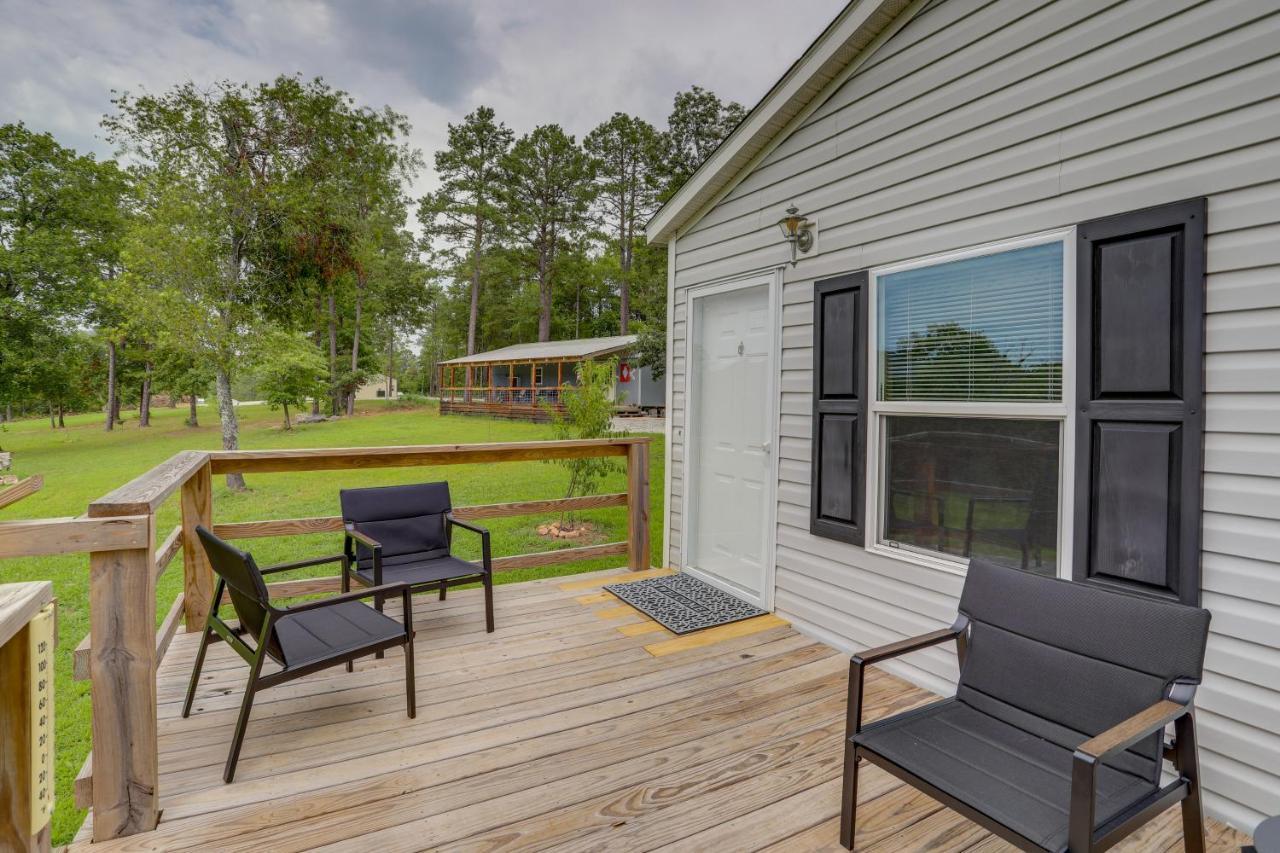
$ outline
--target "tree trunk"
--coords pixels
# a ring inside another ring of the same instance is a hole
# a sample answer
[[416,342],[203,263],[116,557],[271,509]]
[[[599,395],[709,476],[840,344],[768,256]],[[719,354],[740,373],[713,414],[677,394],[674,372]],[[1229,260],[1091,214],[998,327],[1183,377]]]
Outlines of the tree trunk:
[[[239,450],[238,422],[232,399],[231,380],[229,373],[224,367],[219,366],[216,372],[217,397],[222,436],[222,446],[224,450]],[[243,475],[239,473],[226,474],[226,486],[233,491],[244,491],[246,487]]]
[[48,404],[48,410],[51,429],[56,430],[57,428],[55,409],[51,400]]
[[283,405],[284,421],[284,428],[287,432],[292,429],[290,418],[288,403],[284,401]]
[[141,387],[139,421],[139,427],[150,427],[150,421],[151,397],[152,377],[152,365],[149,361],[145,363],[144,376]]
[[117,415],[118,400],[117,377],[117,352],[116,343],[108,338],[107,346],[108,352],[108,389],[106,409],[106,419],[104,427],[106,431],[113,431]]
[[550,341],[551,327],[552,295],[552,286],[549,261],[543,253],[539,258],[537,271],[540,299],[540,304],[538,330],[538,342]]
[[395,386],[394,374],[395,372],[395,335],[392,331],[389,335],[388,356],[388,365],[386,379],[386,396],[388,400],[392,400]]
[[[363,270],[357,272],[356,279],[356,287],[354,311],[354,322],[351,357],[351,375],[355,375],[358,369],[358,362],[360,342],[360,334],[362,315],[362,297],[365,283]],[[347,394],[346,407],[347,416],[353,416],[355,412],[355,400],[356,396],[354,392]]]
[[331,287],[328,296],[328,333],[330,376],[333,387],[331,401],[331,415],[338,415],[340,391],[337,384],[337,327],[335,295]]
[[629,238],[624,235],[620,247],[620,266],[621,272],[620,295],[620,334],[624,335],[628,334],[629,327],[631,270],[632,266],[632,249],[629,243]]
[[189,397],[189,416],[187,424],[190,427],[198,427],[198,411],[197,396],[193,389]]
[[64,409],[62,402],[57,403],[58,425],[59,428],[65,428]]

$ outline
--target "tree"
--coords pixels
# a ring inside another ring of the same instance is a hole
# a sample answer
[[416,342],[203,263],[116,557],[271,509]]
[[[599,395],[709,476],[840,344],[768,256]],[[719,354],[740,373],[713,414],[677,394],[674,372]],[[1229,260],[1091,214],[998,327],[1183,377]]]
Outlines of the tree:
[[[100,162],[59,145],[50,134],[33,132],[21,124],[0,125],[0,392],[8,403],[25,396],[43,400],[51,408],[62,403],[47,371],[38,380],[33,372],[56,363],[65,366],[66,349],[84,342],[74,333],[85,325],[101,325],[104,285],[118,273],[120,244],[124,228],[128,180],[113,162]],[[108,430],[112,427],[114,411],[109,405]],[[107,396],[114,401],[116,388],[112,385]]]
[[274,409],[283,408],[285,430],[292,430],[289,406],[301,407],[308,398],[324,393],[327,381],[327,367],[324,357],[304,335],[274,329],[264,335],[254,354],[256,358],[258,383],[266,401]]
[[[560,396],[564,413],[549,405],[544,404],[550,416],[555,440],[611,438],[616,434],[611,430],[615,401],[615,378],[618,367],[617,360],[580,361],[576,372],[577,382],[575,386],[563,389]],[[559,460],[553,462],[569,470],[569,478],[565,498],[595,493],[600,479],[618,469],[618,464],[610,457],[590,457]],[[561,516],[561,529],[570,530],[576,526],[575,514],[570,512]]]
[[469,266],[469,307],[466,336],[466,354],[475,354],[477,345],[483,258],[500,234],[499,192],[502,181],[502,163],[511,146],[515,134],[503,124],[496,121],[492,108],[481,106],[465,117],[461,124],[448,124],[448,148],[435,153],[434,166],[441,183],[440,188],[421,199],[418,214],[424,230],[424,245],[431,251],[437,241],[445,245],[444,254],[456,267]]
[[558,255],[567,243],[582,236],[589,207],[595,196],[594,174],[590,158],[557,124],[539,126],[516,142],[503,161],[504,183],[502,195],[504,220],[514,243],[537,282],[539,295],[538,341],[551,340],[553,293]]
[[206,363],[188,349],[182,348],[160,349],[156,356],[155,387],[168,394],[172,402],[183,396],[188,397],[189,413],[185,422],[188,427],[198,427],[198,398],[205,395],[214,381],[213,373]]
[[665,167],[665,184],[660,195],[660,201],[667,201],[745,117],[746,111],[741,104],[732,101],[725,103],[713,92],[694,85],[690,90],[677,93],[668,120],[668,129],[663,135],[663,163]]
[[631,317],[631,280],[635,245],[639,232],[656,207],[659,182],[657,171],[660,138],[658,132],[644,120],[619,112],[590,132],[584,139],[584,148],[592,159],[599,192],[595,204],[596,218],[617,258],[619,302],[619,334],[627,334]]
[[[316,154],[318,146],[341,150],[344,144],[331,129],[348,126],[330,119],[348,97],[317,80],[308,83],[286,76],[255,86],[224,81],[204,90],[188,82],[157,96],[117,96],[114,113],[103,120],[111,138],[138,162],[137,171],[146,193],[144,220],[132,236],[133,279],[160,305],[171,306],[159,327],[186,327],[190,344],[207,356],[214,370],[224,450],[239,449],[239,428],[232,398],[232,379],[244,355],[243,339],[265,320],[297,316],[302,294],[279,262],[281,238],[308,209],[316,193],[315,163],[333,160]],[[227,475],[228,488],[244,489],[242,474]],[[183,257],[189,264],[175,265],[175,257]]]

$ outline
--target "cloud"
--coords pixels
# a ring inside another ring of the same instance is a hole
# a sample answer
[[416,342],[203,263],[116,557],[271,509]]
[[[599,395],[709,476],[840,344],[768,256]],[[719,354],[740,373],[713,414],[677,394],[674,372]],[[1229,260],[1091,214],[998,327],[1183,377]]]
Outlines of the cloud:
[[[618,110],[663,125],[675,92],[696,83],[751,107],[841,8],[845,0],[810,0],[783,8],[767,0],[441,0],[190,0],[113,0],[109,2],[0,0],[0,122],[20,120],[78,149],[111,155],[98,123],[110,107],[111,90],[160,91],[182,81],[268,80],[281,73],[320,76],[370,106],[389,105],[408,116],[414,127],[411,143],[429,155],[446,141],[446,126],[482,103],[494,107],[499,118],[521,134],[541,123],[557,122],[579,137]],[[435,185],[429,171],[418,180],[417,193]]]

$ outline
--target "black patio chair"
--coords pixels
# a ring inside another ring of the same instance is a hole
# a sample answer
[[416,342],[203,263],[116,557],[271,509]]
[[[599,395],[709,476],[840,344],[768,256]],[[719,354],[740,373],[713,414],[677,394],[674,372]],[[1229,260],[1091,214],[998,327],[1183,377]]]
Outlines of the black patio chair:
[[[422,484],[340,490],[340,501],[344,530],[343,591],[349,589],[351,579],[376,588],[387,582],[407,584],[415,590],[438,589],[440,599],[445,600],[448,586],[480,582],[484,589],[487,632],[494,632],[492,569],[489,531],[453,517],[448,482]],[[454,557],[451,552],[452,531],[456,526],[481,536],[481,565]],[[381,611],[383,595],[376,595],[375,607]]]
[[[851,660],[840,843],[852,850],[855,828],[858,762],[865,759],[1024,850],[1079,852],[1105,850],[1173,804],[1181,802],[1185,849],[1198,853],[1204,849],[1199,773],[1192,701],[1201,676],[1210,616],[1205,610],[1036,575],[974,559],[970,564],[954,626],[861,653]],[[912,651],[955,641],[962,669],[955,696],[863,726],[861,710],[865,667]],[[1175,778],[1161,786],[1162,757],[1171,760]],[[1176,733],[1171,745],[1163,742],[1165,727],[1172,722]]]
[[[259,569],[251,554],[239,550],[201,526],[195,528],[218,579],[211,609],[205,625],[181,716],[188,718],[209,643],[221,640],[229,644],[251,667],[223,778],[229,784],[233,779],[256,692],[318,671],[397,646],[404,646],[407,714],[412,719],[416,713],[411,593],[408,584],[397,583],[279,608],[271,604],[263,575],[333,560],[306,560]],[[403,597],[403,623],[398,622],[359,601],[377,595],[399,594]],[[230,626],[218,615],[224,591],[228,592],[239,625]],[[278,671],[262,674],[267,657],[280,666]],[[248,634],[255,640],[252,648],[239,635]]]

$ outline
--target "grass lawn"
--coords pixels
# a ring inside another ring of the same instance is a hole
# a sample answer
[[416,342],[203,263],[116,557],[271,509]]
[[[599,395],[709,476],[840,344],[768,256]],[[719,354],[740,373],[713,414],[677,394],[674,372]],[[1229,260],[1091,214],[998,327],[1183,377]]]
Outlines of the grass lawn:
[[[134,412],[113,433],[103,431],[101,414],[69,417],[66,429],[55,431],[42,419],[7,424],[0,433],[0,448],[14,452],[13,474],[43,474],[44,490],[0,512],[0,519],[77,515],[85,512],[88,503],[183,449],[217,449],[221,442],[215,409],[201,407],[199,429],[184,426],[186,408],[153,410],[153,426],[140,429]],[[214,485],[214,520],[233,521],[338,514],[337,490],[341,487],[403,483],[448,478],[456,505],[564,497],[568,472],[554,463],[521,462],[484,465],[450,466],[431,471],[413,468],[247,475],[249,492],[229,493],[218,476]],[[70,841],[85,815],[74,807],[73,781],[91,747],[89,681],[72,681],[72,651],[89,631],[87,555],[0,561],[0,583],[52,579],[58,601],[59,638],[56,682],[57,782],[53,840],[56,845]],[[389,409],[380,401],[363,403],[356,417],[282,431],[280,414],[260,405],[241,407],[241,446],[246,449],[489,442],[548,439],[551,429],[544,425],[457,416],[441,417],[435,408]],[[246,541],[261,564],[339,552],[341,540],[332,534]],[[534,530],[546,518],[489,519],[495,557],[551,549],[552,545]],[[661,552],[664,449],[661,436],[655,436],[651,454],[651,534],[655,559]],[[565,542],[562,547],[625,539],[625,508],[611,508],[582,514],[599,529],[594,539]],[[620,557],[499,574],[499,583],[612,567],[624,562]],[[161,620],[182,587],[181,556],[177,557],[158,583],[157,620]],[[156,539],[161,540],[179,520],[176,496],[160,511]],[[599,487],[601,492],[626,491],[622,468]],[[477,550],[466,536],[458,541],[463,556],[474,556]],[[319,567],[310,574],[333,573],[334,567]],[[288,577],[307,576],[306,569]]]

